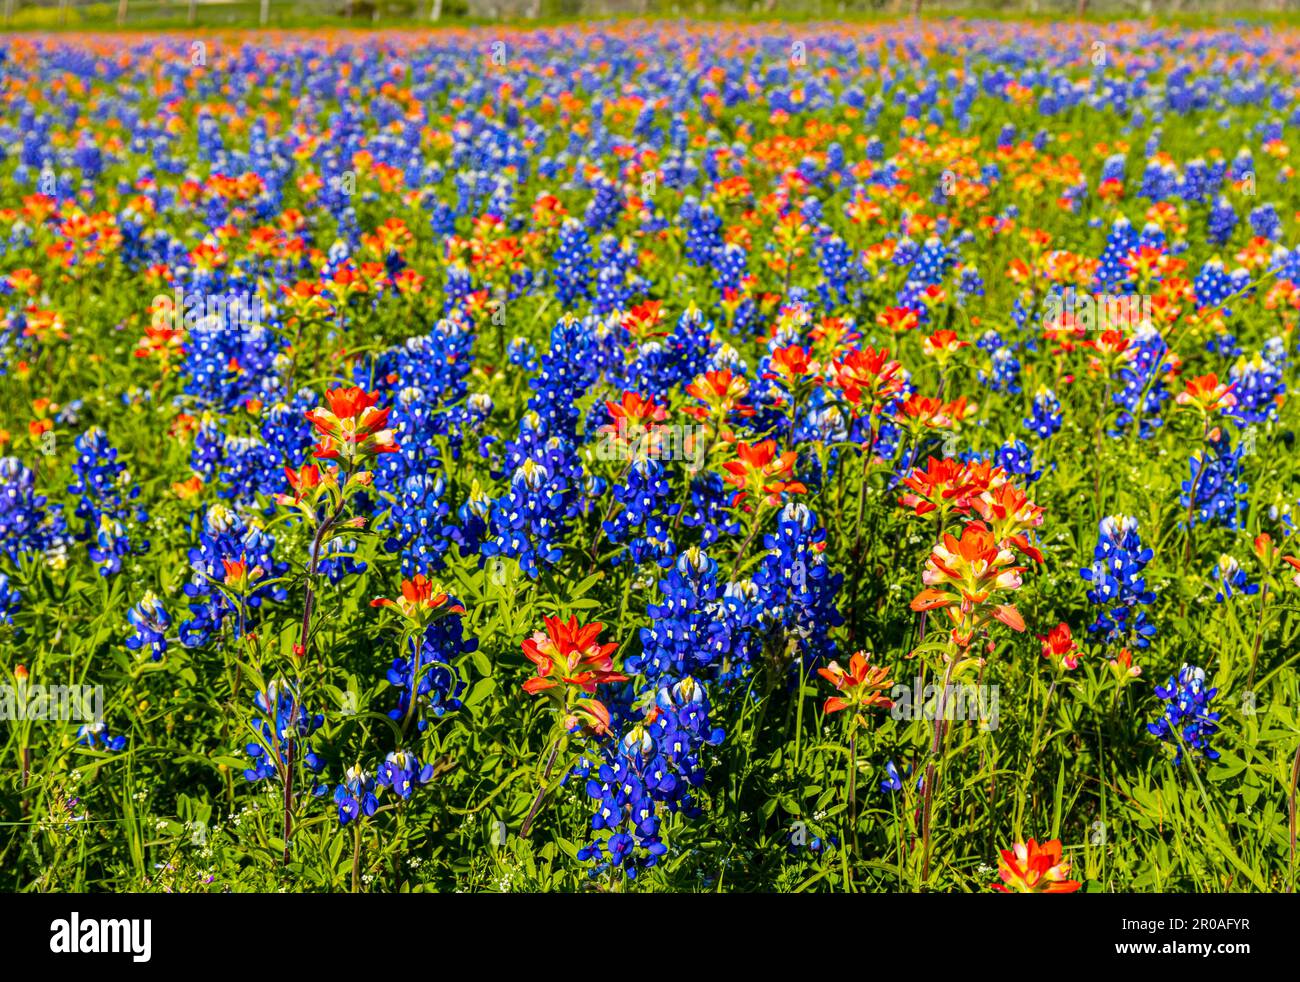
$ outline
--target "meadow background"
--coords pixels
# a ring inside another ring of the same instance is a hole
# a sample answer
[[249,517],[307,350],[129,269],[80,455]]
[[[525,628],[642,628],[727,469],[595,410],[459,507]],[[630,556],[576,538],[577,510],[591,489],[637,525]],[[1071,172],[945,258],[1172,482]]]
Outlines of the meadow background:
[[[719,20],[345,32],[346,17],[296,33],[59,34],[44,29],[109,27],[117,8],[11,6],[1,65],[0,654],[11,707],[0,731],[0,888],[29,891],[938,890],[1295,891],[1299,762],[1295,433],[1300,258],[1293,159],[1300,35],[1286,28],[1167,22],[948,20],[766,23],[710,7]],[[33,684],[102,686],[103,722],[12,718]],[[892,711],[884,700],[940,680],[977,687],[976,718],[947,721]],[[172,319],[166,297],[217,299],[200,320]],[[271,4],[268,24],[299,27],[298,9]]]

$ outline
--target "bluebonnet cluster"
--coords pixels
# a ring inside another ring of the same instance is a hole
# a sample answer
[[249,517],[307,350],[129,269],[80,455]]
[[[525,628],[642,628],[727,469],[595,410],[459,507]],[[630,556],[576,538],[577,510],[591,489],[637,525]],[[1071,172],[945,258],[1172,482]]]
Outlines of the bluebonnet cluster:
[[1283,377],[1286,359],[1284,346],[1274,346],[1251,358],[1241,356],[1229,371],[1229,381],[1233,384],[1232,392],[1238,402],[1225,413],[1241,427],[1251,424],[1261,424],[1276,419],[1280,403],[1286,392],[1286,386]]
[[1030,416],[1023,421],[1024,425],[1034,433],[1040,440],[1047,440],[1059,432],[1062,422],[1061,404],[1053,391],[1045,387],[1040,387],[1035,394],[1031,405]]
[[1259,593],[1260,588],[1258,584],[1250,583],[1246,572],[1234,558],[1223,554],[1213,570],[1211,578],[1217,589],[1216,602],[1221,603],[1237,594],[1249,596]]
[[336,787],[333,798],[336,806],[338,820],[341,826],[345,826],[354,819],[373,816],[378,807],[375,779],[362,770],[359,763],[348,768],[343,782]]
[[[254,704],[260,715],[254,717],[253,726],[257,739],[246,744],[245,751],[251,759],[251,766],[244,771],[244,778],[251,783],[279,777],[287,764],[291,744],[297,748],[295,760],[300,761],[309,771],[316,772],[323,768],[323,762],[305,741],[325,722],[322,715],[309,713],[290,684],[273,680],[265,690],[254,697]],[[317,795],[325,793],[324,786],[315,786],[312,793]]]
[[49,503],[45,496],[36,493],[34,473],[16,457],[2,457],[0,461],[0,552],[16,563],[21,556],[36,553],[44,553],[53,560],[59,558],[66,549],[69,538],[61,506]]
[[792,650],[808,666],[819,660],[830,660],[835,656],[836,645],[828,633],[844,622],[835,603],[843,575],[831,571],[823,554],[826,536],[814,512],[803,503],[792,502],[785,505],[778,516],[776,533],[764,535],[765,554],[752,580],[762,609],[761,621],[765,644],[771,653],[783,654]]
[[627,552],[617,552],[611,560],[616,565],[626,560],[638,565],[649,560],[665,568],[673,563],[675,547],[672,541],[670,523],[681,507],[671,500],[673,493],[664,464],[657,459],[639,456],[629,466],[623,480],[612,485],[611,493],[615,502],[623,506],[602,524],[606,537],[613,544],[627,543]]
[[[453,664],[456,659],[477,649],[477,639],[464,637],[462,617],[452,612],[429,623],[419,638],[410,640],[404,655],[394,658],[387,672],[387,679],[398,691],[398,704],[388,714],[390,718],[400,723],[404,731],[413,719],[418,730],[426,729],[430,715],[436,719],[461,708],[461,699],[465,686]],[[459,606],[454,599],[448,598],[448,606]]]
[[580,414],[576,404],[594,379],[594,367],[589,356],[594,343],[591,324],[566,316],[553,328],[550,347],[542,359],[539,372],[530,382],[533,392],[517,438],[506,446],[506,463],[511,477],[508,491],[492,500],[488,508],[487,527],[480,546],[483,557],[504,556],[516,558],[527,575],[536,578],[544,567],[554,564],[563,556],[560,544],[568,520],[582,511],[587,494],[604,490],[588,483],[575,448]]
[[77,743],[94,749],[99,748],[113,752],[118,752],[126,748],[127,742],[126,736],[114,736],[110,734],[105,723],[100,719],[78,726],[77,735]]
[[121,570],[123,558],[136,552],[146,552],[150,546],[147,541],[132,542],[126,525],[132,522],[145,523],[149,517],[143,508],[129,505],[139,496],[140,490],[132,481],[125,464],[118,460],[118,452],[101,429],[93,426],[74,441],[78,455],[72,466],[74,481],[68,490],[79,498],[75,513],[84,523],[81,539],[90,541],[90,556],[102,576],[112,576]]
[[[717,564],[696,546],[685,550],[659,585],[661,601],[648,606],[650,626],[641,629],[641,651],[627,658],[625,670],[646,679],[638,695],[627,694],[612,708],[611,717],[622,737],[577,768],[576,774],[587,779],[587,794],[600,803],[592,819],[593,830],[612,833],[603,841],[598,837],[582,850],[580,858],[599,861],[592,874],[612,865],[635,877],[638,868],[653,866],[666,849],[659,834],[665,815],[679,811],[689,818],[698,811],[690,792],[704,781],[703,749],[722,743],[723,731],[710,723],[710,706],[704,679],[726,684],[743,677],[759,647],[753,632],[759,612],[753,587],[720,581]],[[652,700],[639,718],[635,705]]]
[[640,630],[641,651],[628,657],[625,670],[653,678],[690,675],[699,679],[728,682],[744,676],[757,649],[752,633],[760,612],[751,585],[723,581],[716,562],[701,549],[694,547],[685,550],[658,587],[661,600],[646,607],[650,624]]
[[1180,503],[1185,513],[1190,513],[1192,525],[1203,524],[1220,524],[1231,529],[1239,528],[1244,520],[1248,487],[1240,465],[1245,447],[1232,448],[1226,432],[1221,431],[1216,439],[1207,439],[1205,448],[1193,454],[1189,462],[1190,477],[1181,483]]
[[1282,223],[1272,204],[1266,203],[1257,207],[1250,212],[1248,219],[1255,236],[1275,240],[1280,239],[1283,233]]
[[978,378],[980,385],[994,391],[1017,395],[1021,390],[1020,380],[1021,364],[1009,346],[999,346],[992,351],[990,363],[987,367],[979,369]]
[[495,538],[482,542],[481,551],[485,557],[504,556],[516,558],[522,570],[531,578],[537,578],[544,567],[555,565],[563,556],[561,540],[565,532],[567,518],[574,514],[578,490],[582,480],[581,466],[560,440],[554,439],[538,447],[514,470],[508,492],[492,501],[488,521]]
[[400,554],[402,573],[407,576],[428,575],[442,568],[443,558],[454,533],[446,500],[445,464],[438,448],[438,438],[445,438],[453,456],[459,455],[462,442],[478,429],[491,408],[491,399],[468,396],[466,377],[472,366],[472,333],[457,316],[441,319],[427,336],[411,338],[384,355],[379,364],[385,378],[396,379],[390,423],[397,435],[400,450],[376,461],[374,488],[391,506],[381,526],[388,532],[383,545],[387,552]]
[[270,496],[284,489],[284,467],[299,465],[308,454],[313,441],[304,413],[316,405],[319,399],[311,390],[301,389],[289,404],[277,403],[262,411],[255,435],[235,435],[224,432],[215,416],[203,414],[191,453],[191,467],[204,481],[218,484],[218,495],[238,508],[253,508],[258,495]]
[[1193,283],[1193,287],[1198,307],[1202,309],[1218,308],[1226,315],[1231,313],[1230,309],[1222,306],[1227,299],[1243,291],[1250,283],[1250,272],[1242,268],[1238,268],[1229,273],[1224,269],[1221,259],[1212,258],[1203,265]]
[[[192,648],[206,644],[237,611],[229,598],[215,585],[224,582],[225,573],[224,560],[243,562],[250,571],[260,566],[263,574],[242,601],[246,621],[250,622],[265,601],[283,602],[288,594],[282,584],[272,582],[288,572],[288,564],[274,559],[275,539],[271,534],[250,523],[222,505],[214,504],[205,511],[198,544],[189,550],[188,557],[193,575],[184,588],[191,617],[180,625],[179,634],[182,645]],[[234,617],[234,629],[238,631],[238,618]]]
[[636,249],[628,242],[620,243],[613,235],[607,235],[600,241],[598,253],[599,265],[596,272],[596,293],[593,309],[595,313],[602,316],[629,309],[635,303],[636,297],[645,292],[647,282],[636,271],[639,259]]
[[733,493],[716,471],[706,470],[691,479],[690,490],[690,502],[682,514],[681,523],[686,528],[699,530],[702,544],[707,546],[717,541],[722,535],[735,536],[741,533],[741,525],[729,505]]
[[389,753],[378,769],[376,777],[376,781],[379,786],[388,789],[403,801],[408,800],[416,789],[427,784],[434,778],[434,765],[421,762],[415,754],[400,749]]
[[592,253],[589,236],[582,224],[573,219],[566,219],[562,227],[558,246],[552,262],[555,287],[557,300],[566,311],[574,307],[577,301],[591,299]]
[[689,675],[678,680],[665,676],[653,690],[655,700],[642,721],[636,723],[594,764],[586,760],[578,773],[586,778],[586,794],[598,803],[591,822],[594,832],[610,831],[608,838],[595,838],[578,852],[579,860],[596,862],[592,876],[609,867],[621,868],[631,880],[641,869],[654,867],[667,850],[661,834],[664,817],[675,812],[690,818],[700,813],[692,793],[704,781],[703,749],[723,742],[723,731],[711,723],[711,707],[704,687]]
[[329,540],[322,549],[317,565],[317,571],[332,584],[338,584],[345,578],[361,574],[369,567],[365,561],[354,558],[358,548],[358,541],[355,537],[337,536]]
[[624,371],[611,380],[620,387],[640,392],[667,392],[693,379],[711,367],[709,363],[714,347],[712,340],[713,326],[698,307],[689,307],[679,318],[673,329],[666,337],[642,343]]
[[[832,233],[828,230],[818,238],[818,263],[824,278],[817,286],[824,310],[831,311],[850,304],[856,293],[856,284],[862,275],[861,265],[854,257],[853,251],[841,237]],[[970,289],[963,292],[963,296],[983,290],[978,275],[972,269],[965,272],[974,274],[972,278],[963,274],[962,285]]]
[[[274,393],[277,384],[276,359],[285,343],[267,324],[235,325],[221,323],[190,332],[182,371],[186,379],[185,392],[201,406],[227,414],[242,408],[254,400],[263,400]],[[185,295],[217,296],[243,292],[226,283],[197,281],[185,287]],[[203,274],[209,280],[213,274]]]
[[993,454],[993,462],[1010,476],[1023,479],[1023,484],[1032,484],[1041,478],[1044,469],[1035,466],[1035,456],[1033,450],[1020,439],[1012,439],[997,449]]
[[450,507],[445,498],[445,480],[441,471],[431,474],[411,474],[392,492],[393,498],[387,521],[390,534],[384,541],[385,551],[400,554],[401,572],[409,577],[419,574],[430,575],[444,566],[444,555],[455,530],[449,521]]
[[1128,271],[1123,262],[1133,250],[1138,247],[1138,233],[1127,218],[1120,216],[1113,224],[1106,241],[1095,277],[1094,284],[1098,291],[1105,292],[1125,282],[1128,276]]
[[1136,519],[1126,516],[1109,516],[1100,522],[1098,543],[1094,550],[1092,566],[1080,568],[1080,576],[1092,586],[1087,592],[1089,602],[1101,608],[1089,630],[1101,636],[1106,644],[1115,646],[1126,645],[1147,647],[1156,630],[1141,607],[1153,603],[1156,595],[1146,587],[1143,571],[1153,556],[1153,550],[1142,545]]
[[161,600],[151,591],[146,591],[139,602],[131,608],[127,615],[130,626],[135,633],[125,642],[128,650],[148,653],[153,661],[159,661],[166,652],[168,647],[167,632],[171,625],[171,617]]
[[1238,223],[1238,217],[1235,209],[1225,196],[1219,195],[1215,199],[1213,204],[1208,212],[1206,221],[1207,237],[1210,242],[1216,245],[1226,244],[1232,237]]
[[1163,423],[1159,416],[1163,403],[1170,398],[1164,382],[1157,374],[1164,362],[1164,357],[1168,349],[1165,340],[1151,324],[1143,324],[1136,330],[1130,350],[1130,356],[1118,373],[1121,389],[1112,395],[1112,400],[1122,408],[1117,417],[1117,426],[1111,435],[1124,436],[1136,419],[1139,437],[1146,439]]
[[1198,751],[1208,760],[1217,760],[1221,754],[1209,746],[1209,742],[1219,730],[1220,712],[1211,710],[1211,703],[1219,689],[1207,687],[1204,668],[1184,664],[1175,678],[1171,677],[1165,686],[1155,686],[1155,694],[1166,703],[1160,717],[1147,726],[1148,731],[1162,741],[1175,747],[1175,764],[1182,764],[1184,749]]

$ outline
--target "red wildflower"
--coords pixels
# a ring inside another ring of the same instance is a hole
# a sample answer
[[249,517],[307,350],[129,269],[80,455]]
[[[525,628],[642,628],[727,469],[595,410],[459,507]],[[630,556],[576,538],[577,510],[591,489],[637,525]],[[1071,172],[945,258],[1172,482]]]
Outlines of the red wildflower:
[[599,637],[604,625],[598,622],[583,626],[573,616],[566,622],[557,617],[545,617],[546,633],[538,632],[521,643],[523,653],[536,667],[538,676],[523,683],[523,689],[531,694],[567,685],[577,686],[587,693],[594,693],[598,685],[609,682],[626,681],[627,677],[613,670],[612,654],[619,646],[615,643],[600,644]]
[[1005,893],[1069,893],[1077,891],[1081,884],[1069,878],[1072,863],[1062,858],[1062,845],[1059,839],[1039,844],[1032,837],[1028,843],[1015,843],[1010,850],[999,851],[999,875],[1002,882],[991,885],[994,890]]
[[326,394],[328,408],[316,408],[305,413],[306,418],[312,423],[321,439],[314,450],[314,456],[320,459],[340,459],[349,464],[369,456],[398,451],[393,431],[386,426],[390,409],[375,409],[376,396],[356,386],[329,390]]

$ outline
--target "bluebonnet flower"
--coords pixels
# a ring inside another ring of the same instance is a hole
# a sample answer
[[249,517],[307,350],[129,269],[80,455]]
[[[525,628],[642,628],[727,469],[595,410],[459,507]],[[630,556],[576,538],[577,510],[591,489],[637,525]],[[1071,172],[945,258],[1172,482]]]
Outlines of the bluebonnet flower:
[[993,453],[993,462],[1011,476],[1024,478],[1024,484],[1031,484],[1039,480],[1043,472],[1042,468],[1035,468],[1035,456],[1033,450],[1021,440],[1013,439],[1000,447]]
[[880,783],[881,792],[890,793],[902,790],[902,779],[894,762],[891,758],[885,765],[885,777]]
[[516,558],[525,574],[536,579],[544,567],[556,564],[564,554],[559,541],[565,533],[565,519],[570,516],[581,480],[581,466],[574,455],[557,440],[536,451],[515,469],[507,494],[492,501],[489,517],[493,538],[482,543],[481,550],[485,557],[501,555]]
[[1190,513],[1192,525],[1217,523],[1231,529],[1239,528],[1244,519],[1249,488],[1242,474],[1241,461],[1244,447],[1232,448],[1226,431],[1221,431],[1217,439],[1207,439],[1205,448],[1193,453],[1189,461],[1190,477],[1181,483],[1180,503],[1186,514]]
[[621,243],[612,236],[606,236],[601,241],[599,248],[599,265],[596,275],[596,295],[593,309],[596,314],[602,316],[629,309],[633,304],[634,298],[643,288],[643,281],[635,272],[639,258],[636,250],[628,243]]
[[1031,407],[1031,415],[1022,422],[1041,440],[1047,440],[1060,430],[1062,423],[1061,405],[1054,392],[1046,387],[1040,387],[1035,394]]
[[326,577],[331,584],[337,584],[347,577],[361,574],[369,567],[365,561],[354,558],[359,544],[355,538],[337,537],[330,540],[323,549],[317,566],[318,572]]
[[1285,366],[1285,350],[1280,361],[1270,360],[1263,352],[1251,358],[1240,357],[1228,372],[1236,404],[1226,410],[1225,414],[1234,420],[1238,427],[1267,422],[1277,418],[1280,403],[1286,392],[1283,370]]
[[642,343],[636,351],[636,355],[617,380],[623,389],[644,392],[667,392],[709,370],[709,362],[715,347],[712,337],[714,328],[698,307],[692,306],[685,310],[667,337]]
[[[902,790],[904,781],[913,777],[913,768],[910,764],[900,773],[893,760],[889,760],[885,768],[886,778],[880,782],[881,791],[887,794],[892,794]],[[918,775],[913,783],[917,792],[923,792],[925,777],[923,773]]]
[[63,553],[69,540],[61,506],[48,504],[46,497],[35,492],[35,474],[16,457],[2,457],[0,461],[0,552],[16,562],[21,555],[40,552],[45,553],[54,561]]
[[662,818],[677,811],[691,818],[699,812],[691,791],[704,782],[703,749],[723,742],[723,731],[711,723],[711,706],[702,684],[688,676],[677,681],[666,677],[655,692],[653,707],[617,741],[604,751],[597,762],[585,761],[578,773],[587,777],[586,792],[598,804],[591,821],[593,831],[611,832],[604,840],[596,838],[577,853],[581,861],[598,861],[592,876],[607,868],[620,868],[633,880],[641,869],[653,867],[667,850],[661,836]]
[[[236,327],[228,324],[217,323],[190,332],[182,372],[186,378],[185,391],[203,408],[228,414],[263,396],[276,377],[276,358],[286,343],[267,323]],[[200,285],[185,288],[185,294],[215,296],[221,288],[210,289]]]
[[92,749],[99,747],[109,751],[116,752],[123,750],[127,744],[127,738],[123,736],[112,736],[108,731],[105,723],[101,720],[97,720],[81,725],[77,730],[77,742]]
[[434,774],[434,765],[422,763],[415,754],[399,749],[388,754],[385,760],[378,769],[376,780],[379,785],[389,789],[402,800],[408,800],[416,789],[425,785],[432,781]]
[[168,649],[166,633],[171,624],[171,617],[160,599],[151,591],[146,591],[139,602],[131,608],[127,615],[129,622],[135,633],[126,642],[126,647],[132,651],[148,651],[153,661],[159,661]]
[[[818,263],[824,277],[818,288],[825,308],[830,311],[837,306],[849,302],[851,284],[861,275],[861,266],[854,261],[853,250],[837,235],[830,234],[819,237]],[[982,287],[976,273],[973,280],[962,279],[963,284],[970,284],[973,291]]]
[[392,532],[384,542],[385,551],[400,553],[401,572],[408,577],[420,574],[429,575],[441,569],[445,562],[443,556],[450,541],[450,531],[447,521],[449,506],[444,499],[445,483],[443,475],[439,472],[431,475],[416,474],[406,477],[396,490],[386,524]]
[[682,676],[729,681],[747,671],[757,647],[751,631],[757,620],[759,607],[743,587],[721,581],[717,563],[698,547],[687,548],[664,579],[657,584],[662,600],[648,604],[649,625],[640,631],[641,651],[627,658],[626,671],[644,675],[652,681],[668,676]]
[[1123,262],[1138,245],[1138,234],[1127,218],[1120,216],[1113,224],[1103,250],[1095,277],[1094,285],[1100,290],[1104,291],[1127,282],[1129,271]]
[[612,486],[612,499],[623,507],[602,524],[606,537],[613,544],[628,542],[628,553],[615,553],[611,560],[616,566],[628,557],[635,565],[650,560],[663,567],[672,565],[675,549],[667,522],[677,514],[680,506],[672,501],[673,494],[666,468],[659,460],[640,456],[629,465],[623,479]]
[[1238,217],[1236,211],[1228,200],[1220,195],[1215,200],[1207,216],[1207,238],[1213,245],[1224,245],[1230,240],[1238,223]]
[[687,229],[687,237],[684,249],[688,261],[695,265],[708,268],[713,266],[715,255],[723,248],[722,221],[710,205],[701,205],[694,199],[689,197],[684,200],[678,219]]
[[1246,572],[1233,557],[1222,554],[1212,573],[1211,578],[1217,585],[1216,602],[1222,603],[1236,594],[1253,595],[1258,593],[1260,589],[1258,584],[1250,583]]
[[1109,516],[1100,522],[1098,543],[1093,554],[1093,565],[1080,569],[1080,576],[1092,585],[1087,594],[1089,602],[1100,607],[1097,618],[1089,630],[1101,635],[1107,644],[1131,644],[1137,647],[1147,647],[1155,629],[1140,606],[1154,602],[1155,593],[1147,589],[1142,572],[1153,556],[1153,551],[1142,546],[1136,519],[1125,516]]
[[681,523],[685,528],[699,530],[702,544],[707,546],[718,540],[722,535],[736,536],[742,533],[741,525],[730,505],[732,493],[716,471],[707,470],[691,480],[690,504],[682,513]]
[[340,826],[345,826],[354,819],[373,816],[378,807],[378,801],[375,793],[376,781],[365,772],[358,763],[348,768],[343,783],[337,786],[333,796]]
[[[122,523],[107,516],[101,516],[99,528],[89,549],[89,557],[99,568],[100,575],[107,577],[120,572],[123,559],[132,553],[132,546],[126,530]],[[146,548],[149,543],[143,543]]]
[[1250,224],[1255,235],[1261,237],[1274,240],[1281,238],[1283,231],[1282,224],[1272,204],[1265,203],[1252,210],[1248,216]]
[[980,385],[997,392],[1016,394],[1021,391],[1020,381],[1021,364],[1009,347],[1004,346],[994,349],[989,366],[979,370],[978,379]]
[[568,218],[563,223],[557,249],[553,259],[553,278],[558,302],[566,311],[574,307],[579,299],[591,299],[592,252],[587,230],[576,219]]
[[1165,340],[1151,324],[1142,324],[1135,333],[1129,356],[1117,374],[1123,387],[1112,395],[1112,401],[1121,407],[1112,436],[1123,436],[1136,419],[1140,438],[1147,439],[1162,423],[1159,415],[1163,403],[1170,399],[1164,381],[1155,374],[1164,362],[1163,357],[1168,350]]
[[1217,760],[1220,754],[1209,746],[1209,740],[1218,732],[1219,711],[1211,711],[1210,704],[1218,692],[1218,688],[1207,688],[1205,669],[1184,664],[1175,678],[1171,677],[1166,685],[1155,687],[1155,693],[1166,704],[1159,718],[1147,726],[1148,731],[1159,739],[1175,746],[1175,764],[1182,764],[1184,749],[1198,750],[1207,760]]
[[1193,287],[1197,305],[1200,309],[1218,307],[1235,292],[1232,276],[1225,270],[1221,260],[1216,257],[1204,263],[1193,283]]
[[13,615],[19,608],[21,601],[21,593],[12,587],[8,576],[0,571],[0,624],[13,624]]
[[[75,481],[67,490],[79,497],[75,515],[86,523],[80,538],[93,541],[90,551],[92,561],[99,565],[101,576],[110,576],[120,571],[122,558],[134,552],[147,552],[150,543],[141,541],[137,549],[132,543],[125,524],[133,518],[129,502],[139,497],[140,489],[132,481],[126,466],[118,460],[118,451],[110,444],[104,431],[92,426],[74,441],[79,456],[72,466]],[[143,509],[135,509],[134,520],[143,524],[149,518]]]
[[983,297],[985,293],[985,283],[978,270],[972,266],[966,266],[961,272],[958,287],[959,302],[964,303],[972,297]]
[[843,576],[831,571],[824,555],[825,531],[818,523],[817,515],[804,504],[790,501],[779,514],[776,533],[764,535],[764,545],[767,550],[752,581],[763,609],[762,620],[769,650],[785,658],[792,650],[808,664],[821,659],[828,660],[834,657],[837,646],[828,633],[844,622],[835,604]]
[[[477,639],[464,637],[462,617],[457,613],[451,613],[428,623],[420,637],[410,639],[407,653],[394,659],[387,673],[388,682],[399,690],[398,705],[387,714],[405,729],[413,718],[419,731],[425,729],[430,716],[437,718],[460,709],[465,685],[454,667],[454,660],[477,649]],[[444,602],[453,608],[461,606],[453,597]],[[412,690],[416,698],[412,704]]]
[[274,582],[288,572],[289,565],[274,558],[275,540],[270,534],[247,522],[223,505],[214,504],[205,511],[198,545],[189,550],[188,557],[194,576],[183,588],[189,602],[191,618],[180,625],[179,636],[182,644],[189,648],[200,647],[210,639],[237,610],[230,600],[215,584],[225,582],[225,561],[242,562],[249,568],[260,568],[264,574],[242,599],[244,618],[249,623],[265,601],[282,602],[287,598],[287,591],[281,583]]
[[538,367],[536,351],[533,345],[526,339],[519,337],[514,337],[507,348],[507,356],[510,364],[530,372],[535,371]]
[[[324,764],[307,743],[301,743],[323,724],[324,716],[307,712],[293,686],[281,681],[271,681],[266,690],[254,696],[254,704],[261,715],[254,718],[253,727],[258,738],[246,744],[245,751],[252,760],[252,766],[244,771],[245,780],[253,783],[272,778],[283,779],[291,745],[304,751],[297,757],[309,771],[319,771]],[[325,793],[324,786],[317,786],[312,793],[317,795]]]

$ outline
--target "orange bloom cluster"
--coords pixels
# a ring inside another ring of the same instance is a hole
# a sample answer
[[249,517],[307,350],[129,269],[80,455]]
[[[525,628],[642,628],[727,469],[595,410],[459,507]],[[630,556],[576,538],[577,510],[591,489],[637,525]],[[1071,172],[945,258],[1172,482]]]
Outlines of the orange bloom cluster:
[[320,439],[314,450],[314,456],[320,459],[337,459],[350,464],[378,454],[395,452],[399,449],[392,430],[388,428],[387,422],[390,409],[375,409],[377,395],[368,393],[358,386],[328,390],[325,396],[329,407],[310,410],[304,415],[314,427]]
[[892,700],[883,694],[893,684],[887,668],[869,666],[870,654],[858,652],[851,656],[847,672],[833,660],[827,668],[818,669],[819,675],[831,682],[843,695],[830,697],[825,702],[823,712],[827,715],[852,707],[862,712],[873,708],[890,709],[893,705]]
[[1061,622],[1046,634],[1037,636],[1042,643],[1042,654],[1044,658],[1059,664],[1063,670],[1072,670],[1077,667],[1079,651],[1068,624]]
[[581,626],[575,616],[566,621],[556,617],[545,617],[546,632],[537,632],[521,643],[523,653],[536,667],[537,675],[523,684],[523,690],[531,694],[573,685],[588,693],[594,693],[598,685],[609,682],[626,681],[627,677],[613,670],[612,655],[619,645],[615,643],[600,644],[599,637],[604,625],[598,622]]
[[960,537],[945,533],[927,558],[922,577],[925,586],[911,601],[911,610],[918,611],[944,610],[954,625],[950,633],[951,642],[959,649],[967,649],[979,631],[995,619],[1019,633],[1025,630],[1024,620],[1014,605],[1000,602],[999,595],[1019,589],[1025,567],[1015,564],[1014,554],[996,541],[991,531],[980,522],[971,522],[964,527]]
[[736,446],[737,459],[726,462],[724,480],[740,489],[732,498],[732,507],[738,505],[749,495],[757,496],[770,505],[779,505],[783,493],[806,494],[806,486],[799,482],[790,480],[798,453],[793,450],[777,455],[775,440],[766,440],[754,445],[741,441]]
[[851,351],[843,358],[833,362],[832,367],[834,382],[859,416],[879,413],[884,404],[903,389],[902,365],[897,361],[890,359],[888,349],[878,350],[868,346]]
[[1190,406],[1207,416],[1217,411],[1233,408],[1237,403],[1237,398],[1232,392],[1233,385],[1220,382],[1214,373],[1187,379],[1185,390],[1176,396],[1176,401],[1179,405]]
[[448,595],[440,591],[422,574],[417,574],[412,580],[403,580],[399,599],[376,598],[370,602],[372,607],[391,608],[406,620],[420,627],[449,614],[463,613],[463,607],[448,603]]
[[1082,885],[1077,881],[1070,879],[1071,863],[1062,858],[1062,845],[1059,839],[1039,844],[1032,838],[1026,843],[1015,843],[1010,850],[1001,850],[999,856],[999,875],[1001,882],[990,885],[995,891],[1005,893],[1073,893]]
[[917,467],[901,481],[908,490],[899,497],[900,504],[920,516],[937,511],[944,517],[951,511],[961,515],[969,514],[977,497],[1008,481],[1004,471],[984,461],[963,462],[953,458],[937,458],[927,457],[925,468]]

